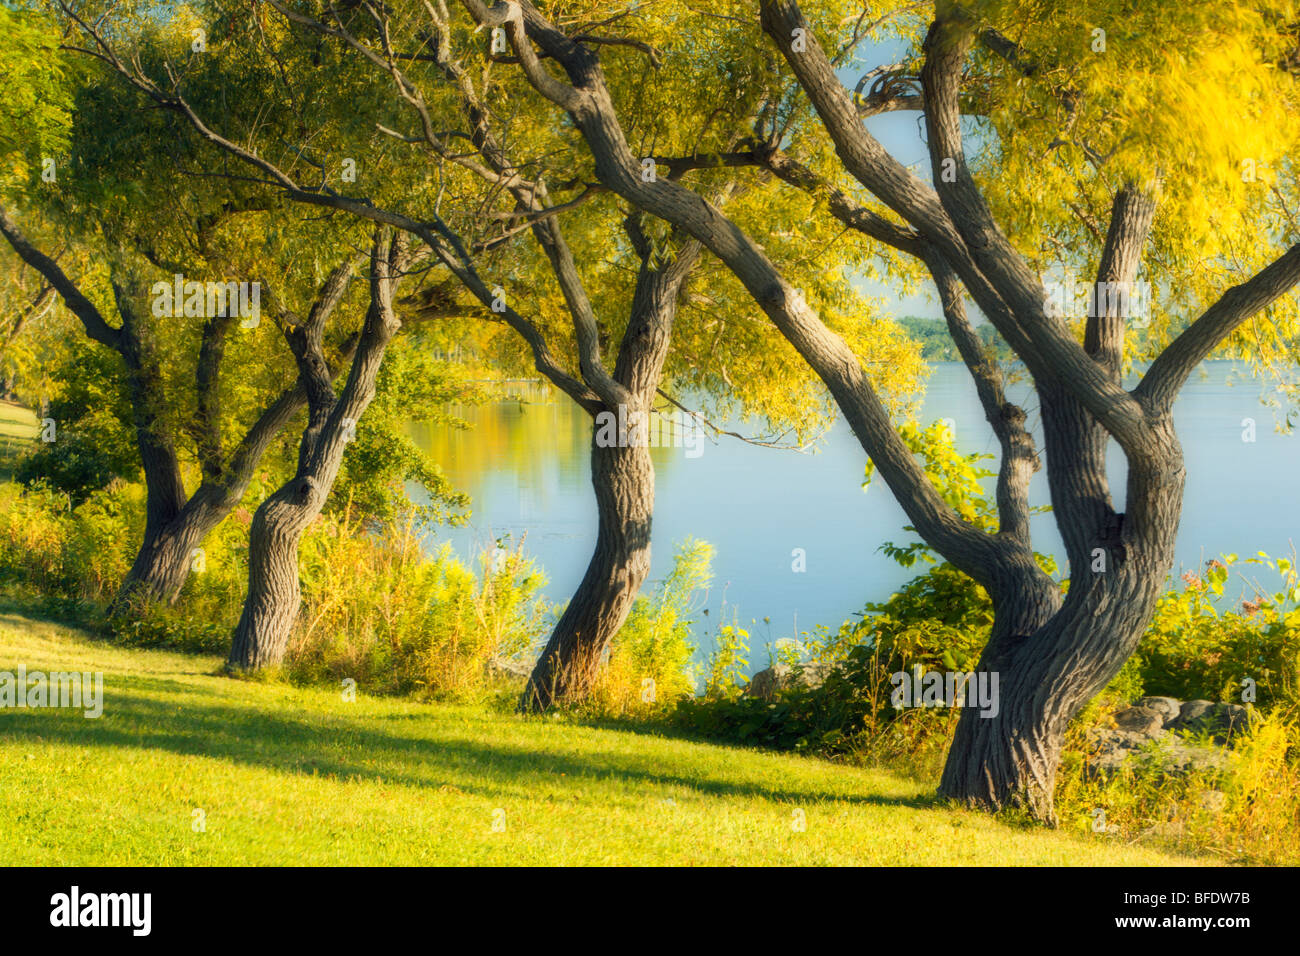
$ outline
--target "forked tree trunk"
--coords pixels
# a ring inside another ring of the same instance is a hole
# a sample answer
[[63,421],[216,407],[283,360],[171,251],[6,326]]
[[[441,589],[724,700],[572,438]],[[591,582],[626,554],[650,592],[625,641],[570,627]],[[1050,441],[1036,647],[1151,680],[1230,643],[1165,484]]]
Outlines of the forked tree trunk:
[[[1073,573],[1065,603],[1056,612],[1042,585],[1024,580],[995,593],[995,629],[976,670],[998,673],[999,700],[996,716],[982,716],[978,708],[968,707],[961,714],[939,786],[939,794],[989,811],[1020,806],[1041,822],[1056,825],[1053,795],[1065,732],[1070,722],[1119,672],[1138,646],[1172,565],[1184,482],[1181,454],[1175,447],[1164,466],[1131,469],[1129,487],[1131,515],[1122,516],[1117,534],[1104,529],[1090,543],[1093,547],[1071,559]],[[1147,529],[1142,535],[1129,530],[1134,527]]]
[[990,644],[977,669],[999,673],[997,715],[989,717],[971,706],[963,710],[940,783],[939,794],[991,811],[1010,806],[1024,807],[1038,820],[1055,825],[1053,795],[1065,731],[1070,721],[1114,678],[1138,644],[1159,592],[1158,579],[1129,582],[1136,588],[1109,585],[1095,588],[1084,600],[1070,601],[1030,638],[1012,646]]
[[[857,354],[826,325],[743,229],[674,178],[642,178],[596,51],[567,35],[533,6],[465,2],[480,27],[504,27],[532,88],[568,114],[590,149],[596,178],[622,198],[699,240],[725,264],[827,387],[919,535],[954,565],[987,588],[994,601],[996,627],[979,666],[1000,676],[998,718],[981,718],[974,707],[963,712],[940,792],[991,809],[1020,802],[1045,821],[1053,820],[1052,792],[1065,725],[1121,668],[1141,637],[1173,561],[1184,479],[1182,456],[1172,425],[1172,404],[1190,373],[1244,322],[1300,283],[1300,243],[1245,281],[1228,289],[1160,353],[1131,393],[1120,382],[1126,314],[1118,309],[1088,316],[1082,350],[1068,324],[1046,306],[1044,284],[999,226],[966,163],[960,107],[967,54],[976,41],[976,20],[956,4],[939,4],[925,45],[920,90],[932,173],[929,186],[890,155],[863,125],[861,105],[849,94],[796,2],[761,0],[760,21],[815,109],[846,172],[908,224],[904,231],[807,172],[773,170],[798,187],[826,194],[831,212],[846,225],[929,263],[946,305],[965,289],[1032,374],[1042,409],[1054,513],[1069,557],[1070,593],[1058,611],[1044,575],[1033,570],[1026,492],[1036,459],[1021,410],[1005,402],[996,366],[961,345],[974,337],[950,314],[950,326],[1004,451],[998,491],[1000,526],[995,536],[963,521],[942,499],[897,433]],[[1097,283],[1133,281],[1155,210],[1145,187],[1128,183],[1115,194]],[[1117,514],[1107,489],[1104,452],[1108,435],[1123,448],[1129,469],[1125,514]],[[563,69],[563,78],[538,66],[539,50]],[[1029,73],[1020,59],[995,50],[1015,68]],[[961,279],[945,292],[943,272]]]
[[[406,239],[394,240],[387,230],[379,228],[371,250],[370,303],[343,393],[335,397],[332,374],[322,348],[325,321],[334,306],[314,308],[305,323],[297,324],[287,336],[298,362],[300,382],[308,397],[309,420],[300,442],[297,473],[258,507],[250,531],[249,587],[226,666],[229,671],[260,670],[282,664],[300,605],[299,546],[303,533],[322,511],[336,479],[348,443],[354,436],[355,427],[374,396],[376,379],[388,344],[401,323],[393,309],[393,296],[408,258]],[[341,266],[327,281],[321,301],[338,301],[347,285],[347,270]]]
[[521,710],[541,712],[557,702],[582,698],[590,692],[612,640],[623,624],[650,569],[650,545],[655,483],[653,464],[648,447],[601,447],[596,440],[597,428],[593,433],[591,463],[599,516],[596,546],[584,577],[556,626],[530,678],[521,700]]
[[186,507],[173,520],[159,528],[148,528],[140,549],[110,607],[110,614],[116,614],[138,604],[159,603],[174,604],[191,572],[198,563],[199,556],[196,552],[205,538],[230,510],[201,507]]

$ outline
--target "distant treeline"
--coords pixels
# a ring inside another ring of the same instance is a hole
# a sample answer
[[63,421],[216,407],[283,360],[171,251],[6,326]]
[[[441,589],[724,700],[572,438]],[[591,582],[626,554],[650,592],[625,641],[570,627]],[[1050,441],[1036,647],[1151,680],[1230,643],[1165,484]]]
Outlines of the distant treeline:
[[[962,360],[949,333],[945,319],[905,316],[896,320],[906,330],[909,336],[921,343],[925,360],[935,362]],[[976,331],[987,349],[992,349],[997,359],[1001,361],[1012,361],[1015,356],[991,324],[985,323],[975,327]]]

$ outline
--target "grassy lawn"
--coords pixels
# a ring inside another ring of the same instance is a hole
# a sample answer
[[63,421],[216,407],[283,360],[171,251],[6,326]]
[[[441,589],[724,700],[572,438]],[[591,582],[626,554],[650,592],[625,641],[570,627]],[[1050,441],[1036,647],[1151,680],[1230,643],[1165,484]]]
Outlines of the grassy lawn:
[[36,414],[30,410],[6,401],[0,401],[0,480],[7,480],[12,476],[13,456],[39,434],[39,423]]
[[[339,692],[235,681],[215,676],[218,659],[113,647],[57,625],[0,614],[0,669],[103,671],[104,716],[87,720],[75,709],[0,709],[0,865],[372,864],[949,864],[1160,865],[1195,861],[1153,850],[1077,835],[1013,827],[976,813],[933,806],[920,785],[889,774],[808,759],[547,719],[526,719],[481,708],[365,698],[347,704]],[[206,831],[194,832],[195,809],[205,812]],[[796,808],[806,815],[806,831],[792,828]],[[504,811],[505,831],[492,830],[497,810]]]
[[30,410],[6,401],[0,401],[0,438],[18,438],[28,440],[35,438],[39,431],[39,424],[36,414]]

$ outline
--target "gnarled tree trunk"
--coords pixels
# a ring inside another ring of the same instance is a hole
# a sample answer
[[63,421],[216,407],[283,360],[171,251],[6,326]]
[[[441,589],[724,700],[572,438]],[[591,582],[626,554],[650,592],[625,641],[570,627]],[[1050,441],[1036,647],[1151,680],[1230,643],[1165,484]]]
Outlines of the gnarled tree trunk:
[[[640,229],[639,219],[631,216],[624,224],[642,259],[629,317],[612,377],[600,367],[592,330],[584,334],[581,308],[572,306],[580,339],[590,337],[582,373],[601,404],[580,395],[573,396],[593,416],[592,479],[598,506],[598,530],[596,547],[584,578],[550,637],[520,699],[520,711],[543,711],[559,701],[582,699],[590,692],[609,648],[649,572],[651,525],[654,501],[654,470],[649,451],[648,417],[660,383],[681,287],[699,259],[701,245],[688,241],[671,261],[658,261]],[[560,233],[549,222],[536,232],[572,302],[585,298]],[[616,430],[601,423],[607,415],[619,424]],[[607,436],[619,432],[611,444]]]
[[585,575],[556,626],[530,678],[522,703],[525,710],[545,710],[557,701],[584,697],[594,684],[610,642],[623,624],[650,569],[650,542],[654,495],[654,468],[647,447],[601,447],[596,438],[599,428],[593,434],[591,466],[599,516],[596,546]]
[[300,604],[298,550],[302,534],[320,512],[328,493],[319,487],[312,475],[296,476],[264,501],[256,511],[250,532],[249,569],[249,588],[230,652],[229,666],[246,670],[255,670],[278,665],[283,659]]
[[160,603],[171,604],[176,601],[191,571],[198,562],[198,551],[203,541],[233,507],[215,507],[192,499],[179,513],[166,523],[147,522],[145,536],[135,559],[110,607],[110,613],[118,613],[136,604]]
[[[1024,807],[1040,821],[1055,824],[1053,794],[1065,731],[1070,721],[1116,676],[1135,649],[1149,621],[1172,559],[1172,547],[1137,567],[1123,567],[1072,581],[1070,592],[1060,610],[1046,617],[1027,637],[1009,634],[995,623],[995,635],[984,650],[977,671],[998,673],[999,697],[995,714],[989,717],[974,707],[962,711],[941,779],[939,794],[985,809],[995,810],[1010,806]],[[1009,597],[1022,605],[1033,592],[1026,589]],[[1029,620],[1043,615],[1030,612]]]
[[347,270],[341,267],[329,277],[320,299],[305,322],[288,322],[286,336],[298,362],[300,384],[307,396],[310,419],[301,439],[296,474],[258,507],[250,533],[249,588],[227,662],[228,671],[257,670],[281,665],[300,604],[298,561],[300,536],[322,511],[338,473],[348,443],[375,393],[375,384],[386,348],[401,323],[393,310],[393,296],[408,258],[406,238],[394,239],[389,230],[378,227],[371,253],[370,303],[343,393],[336,397],[333,388],[333,374],[323,353],[323,335],[326,319],[347,286]]

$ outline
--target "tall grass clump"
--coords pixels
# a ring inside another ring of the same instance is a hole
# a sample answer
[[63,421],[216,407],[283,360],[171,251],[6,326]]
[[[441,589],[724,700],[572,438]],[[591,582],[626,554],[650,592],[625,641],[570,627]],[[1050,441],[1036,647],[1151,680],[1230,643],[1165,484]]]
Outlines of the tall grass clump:
[[699,675],[693,661],[695,650],[691,631],[695,613],[704,605],[696,599],[711,585],[713,546],[704,541],[687,538],[676,549],[672,568],[651,594],[638,597],[625,623],[613,639],[606,656],[606,662],[588,700],[574,706],[575,711],[591,716],[618,718],[651,718],[666,715],[679,700],[694,694]]
[[[303,537],[298,558],[302,602],[282,672],[294,682],[354,680],[363,692],[463,699],[484,693],[502,681],[501,661],[531,654],[548,629],[552,611],[540,595],[546,579],[519,548],[482,556],[478,575],[445,548],[428,556],[410,520],[403,524],[361,518],[347,505],[321,516]],[[144,527],[144,490],[140,484],[116,481],[78,503],[42,485],[0,484],[0,595],[12,605],[90,626],[120,643],[219,654],[227,654],[247,589],[250,510],[237,507],[204,541],[176,605],[132,606],[109,616],[106,610],[132,560]],[[266,491],[251,488],[250,498]]]
[[552,614],[540,593],[546,579],[520,547],[481,554],[479,575],[453,556],[449,545],[430,557],[411,523],[366,531],[363,522],[345,511],[335,519],[318,523],[302,547],[303,608],[290,644],[287,669],[291,678],[301,682],[355,680],[359,688],[373,692],[459,700],[477,695],[495,682],[501,662],[531,654],[548,630]]

